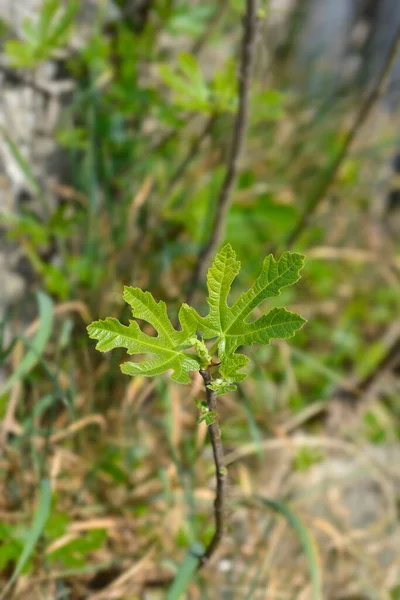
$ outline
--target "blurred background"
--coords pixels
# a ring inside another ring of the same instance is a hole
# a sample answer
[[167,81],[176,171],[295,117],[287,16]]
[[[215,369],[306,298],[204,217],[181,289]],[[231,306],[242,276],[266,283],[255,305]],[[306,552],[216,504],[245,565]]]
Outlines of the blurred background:
[[[226,221],[226,236],[243,264],[232,295],[252,284],[267,253],[295,249],[307,257],[302,279],[268,305],[285,305],[309,320],[296,338],[246,350],[251,360],[248,379],[218,402],[229,476],[228,532],[214,561],[198,574],[188,574],[184,594],[173,596],[166,591],[194,541],[208,542],[213,532],[214,468],[205,423],[198,425],[194,396],[202,399],[201,382],[194,376],[191,386],[177,386],[167,377],[129,379],[118,370],[126,352],[97,353],[84,328],[91,320],[114,315],[126,323],[130,315],[121,297],[124,284],[142,287],[167,302],[172,320],[183,300],[201,247],[210,237],[238,104],[237,75],[246,0],[68,0],[0,0],[0,452],[0,586],[6,599],[133,599],[393,600],[400,599],[400,403],[400,156],[399,113],[400,87],[400,1],[394,0],[260,0],[255,63],[252,76],[247,140]],[[205,315],[205,282],[200,282],[194,306]]]

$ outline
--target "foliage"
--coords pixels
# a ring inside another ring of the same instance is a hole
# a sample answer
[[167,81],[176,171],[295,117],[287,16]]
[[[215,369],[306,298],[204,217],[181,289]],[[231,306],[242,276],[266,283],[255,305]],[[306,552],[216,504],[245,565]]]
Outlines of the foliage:
[[[65,543],[54,550],[48,553],[48,559],[50,563],[60,564],[65,568],[73,568],[84,567],[88,560],[88,555],[104,546],[107,536],[107,532],[103,529],[93,529],[75,536],[71,539],[65,538]],[[66,523],[69,521],[68,516],[55,514],[53,519],[64,519]],[[58,534],[57,539],[62,539],[62,536]]]
[[[255,343],[268,344],[272,338],[289,338],[306,322],[303,318],[282,308],[275,308],[255,321],[249,323],[245,320],[265,299],[279,295],[281,288],[295,283],[299,278],[299,271],[303,265],[303,256],[287,252],[277,261],[270,255],[264,261],[260,276],[249,290],[243,293],[230,308],[227,304],[227,299],[233,280],[239,272],[240,265],[229,243],[217,255],[207,275],[209,293],[208,302],[210,309],[209,315],[203,319],[193,308],[184,303],[178,313],[182,330],[176,332],[168,318],[166,304],[162,301],[156,302],[151,294],[138,288],[125,287],[124,298],[132,308],[132,315],[151,324],[159,335],[154,337],[142,332],[136,321],[131,321],[129,326],[122,325],[117,319],[109,317],[102,321],[96,321],[87,327],[91,338],[98,340],[96,347],[99,351],[105,352],[118,347],[125,347],[130,354],[149,353],[155,355],[154,359],[138,363],[127,362],[121,366],[121,370],[128,375],[156,376],[172,368],[172,380],[181,383],[190,383],[189,373],[211,365],[204,365],[204,359],[208,360],[213,351],[218,350],[219,370],[225,380],[217,380],[209,387],[219,394],[234,390],[233,382],[243,380],[246,375],[240,371],[248,361],[247,356],[235,354],[237,347]],[[217,338],[209,354],[202,340],[193,337],[198,328],[206,339]],[[185,351],[192,346],[197,355],[190,355]]]
[[280,294],[281,288],[295,283],[299,278],[299,272],[304,263],[302,255],[285,252],[277,262],[270,254],[264,261],[261,273],[256,281],[247,292],[242,293],[235,303],[230,308],[227,304],[228,295],[233,281],[240,269],[240,264],[236,259],[236,255],[228,243],[216,257],[213,265],[208,272],[207,279],[209,295],[207,300],[210,310],[207,317],[202,317],[191,307],[183,304],[183,318],[187,327],[196,326],[206,339],[217,338],[214,346],[218,351],[221,362],[220,372],[230,381],[239,381],[244,378],[239,371],[247,362],[244,356],[234,354],[238,347],[255,343],[268,344],[272,338],[290,338],[306,321],[298,315],[281,308],[275,308],[255,321],[247,322],[246,318],[266,299]]
[[79,8],[79,0],[68,0],[67,6],[63,7],[58,0],[45,0],[42,5],[39,15],[38,22],[32,19],[26,18],[23,23],[22,29],[25,40],[8,40],[5,44],[5,50],[13,66],[20,68],[31,68],[36,66],[41,62],[50,59],[55,51],[66,43],[69,37],[70,31]]
[[[398,245],[383,207],[374,191],[397,143],[393,131],[379,127],[379,107],[374,132],[355,144],[317,211],[292,249],[307,255],[307,275],[295,288],[289,284],[267,299],[270,313],[291,305],[311,320],[290,344],[253,344],[252,323],[267,316],[259,305],[241,322],[253,346],[228,352],[224,326],[213,327],[220,314],[199,296],[195,308],[181,309],[181,324],[189,328],[182,348],[176,316],[200,246],[207,240],[214,217],[237,105],[237,70],[244,0],[217,3],[186,0],[155,0],[140,33],[130,18],[128,0],[98,5],[118,5],[122,11],[110,22],[101,9],[81,37],[80,3],[47,1],[17,41],[8,24],[4,32],[6,88],[15,83],[6,74],[14,64],[16,92],[25,100],[25,88],[42,82],[36,71],[44,61],[50,61],[56,75],[74,82],[74,91],[68,95],[54,139],[60,146],[65,167],[58,186],[35,170],[42,150],[33,144],[34,163],[5,120],[1,130],[2,142],[19,174],[17,190],[2,180],[1,230],[6,229],[14,268],[29,284],[24,296],[4,310],[0,301],[0,414],[6,437],[1,462],[0,588],[4,588],[23,553],[44,473],[50,473],[58,496],[23,568],[18,587],[21,596],[70,595],[72,587],[91,597],[97,587],[117,583],[124,569],[148,560],[153,570],[181,573],[180,589],[210,599],[222,587],[249,600],[276,584],[276,593],[292,597],[310,594],[305,556],[316,583],[317,567],[323,572],[326,594],[341,592],[362,597],[399,596],[390,565],[372,571],[364,568],[377,547],[390,553],[398,526],[389,496],[396,497],[395,474],[385,468],[378,479],[360,454],[395,448],[400,436],[400,417],[394,372],[374,379],[380,397],[345,403],[352,418],[342,420],[331,441],[326,428],[336,392],[377,374],[395,333],[394,315],[398,314]],[[342,89],[337,96],[311,93],[294,63],[283,66],[284,49],[271,57],[272,36],[264,36],[253,75],[247,144],[227,221],[226,239],[245,260],[222,304],[224,318],[229,321],[241,291],[253,289],[262,257],[288,248],[283,241],[296,224],[307,199],[327,176],[327,167],[340,148],[347,124],[357,112],[361,90]],[[195,574],[197,559],[190,551],[180,570],[177,564],[193,541],[211,539],[209,486],[212,474],[199,419],[210,425],[216,419],[196,389],[198,413],[186,398],[192,391],[161,376],[156,385],[138,370],[156,359],[132,363],[136,376],[131,382],[121,375],[119,347],[101,362],[84,329],[95,315],[115,315],[132,348],[155,343],[187,383],[191,368],[211,367],[215,394],[231,393],[234,402],[224,398],[217,405],[224,423],[223,442],[229,453],[229,503],[265,488],[266,469],[276,461],[269,444],[288,467],[281,485],[273,472],[274,496],[305,522],[309,534],[319,540],[320,564],[300,534],[300,547],[289,530],[278,531],[270,514],[249,506],[238,512],[230,532],[237,549],[233,556],[228,543],[222,550],[230,559],[220,564],[231,571],[210,568],[204,578]],[[346,480],[337,489],[334,536],[315,517],[325,502],[325,462],[331,459],[322,442],[345,442],[336,455],[351,446],[363,465],[362,474],[376,491],[382,480],[383,498],[378,509],[388,531],[371,524],[359,553],[331,552],[337,538],[352,539],[352,525],[339,516],[347,512],[348,484],[356,487],[360,463],[346,457]],[[149,290],[155,299],[164,298],[171,318],[161,319],[173,343],[162,341],[149,321],[131,325],[120,292],[124,285]],[[140,575],[111,593],[122,597],[143,594]],[[47,104],[48,93],[32,89],[38,105]],[[279,532],[281,552],[271,552],[271,543]],[[251,532],[244,545],[236,543],[241,531]],[[268,27],[270,2],[261,2]],[[268,263],[271,270],[280,268],[282,258]],[[292,444],[301,429],[305,442]],[[383,214],[375,221],[376,202]],[[9,198],[14,214],[5,213]]]
[[230,62],[221,69],[216,72],[214,78],[208,83],[203,74],[200,66],[193,55],[186,53],[181,53],[178,58],[176,71],[167,64],[159,65],[159,74],[163,82],[173,93],[172,99],[176,106],[183,109],[212,115],[227,112],[234,112],[236,108],[236,76],[234,63]]
[[[49,516],[51,505],[51,482],[47,479],[43,479],[40,483],[40,491],[38,503],[31,526],[22,537],[21,551],[16,562],[14,572],[7,585],[0,594],[1,599],[6,598],[10,589],[20,574],[28,564],[37,542],[43,531]],[[10,554],[10,549],[14,549],[13,543],[6,545],[6,557],[3,553],[3,560],[7,561],[15,557]]]
[[209,409],[206,402],[199,401],[194,397],[194,401],[201,414],[198,420],[198,424],[205,422],[207,426],[211,425],[211,424],[215,423],[217,416],[216,412]]
[[28,350],[20,362],[18,367],[4,384],[0,387],[0,394],[5,394],[9,392],[12,387],[28,373],[36,365],[47,345],[52,331],[53,321],[53,305],[51,300],[44,292],[39,292],[37,297],[40,321],[38,331],[32,341],[27,344]]
[[163,300],[157,303],[149,292],[144,292],[137,288],[131,288],[125,287],[124,298],[130,305],[132,309],[132,314],[135,318],[144,320],[152,325],[159,334],[155,337],[146,334],[141,331],[137,322],[131,321],[129,327],[122,325],[116,318],[108,318],[103,321],[97,321],[88,326],[88,331],[91,338],[99,340],[96,349],[105,352],[117,347],[125,347],[130,354],[150,353],[156,355],[155,359],[141,363],[126,362],[120,367],[125,374],[152,376],[159,375],[170,369],[174,370],[171,376],[174,381],[187,384],[190,380],[188,374],[190,370],[198,370],[200,366],[199,362],[182,350],[188,346],[188,339],[194,334],[194,326],[190,328],[183,324],[182,331],[176,331],[173,327],[168,318],[166,306]]
[[231,391],[235,391],[237,389],[236,386],[227,379],[224,379],[218,378],[206,387],[214,391],[216,395],[222,395],[226,393]]

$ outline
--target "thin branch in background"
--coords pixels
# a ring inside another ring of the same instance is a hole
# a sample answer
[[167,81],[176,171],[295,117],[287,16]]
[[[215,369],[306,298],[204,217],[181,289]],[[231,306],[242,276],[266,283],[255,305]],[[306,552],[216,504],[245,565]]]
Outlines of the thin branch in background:
[[396,368],[399,362],[400,352],[400,337],[398,337],[391,345],[375,368],[369,373],[358,383],[357,388],[359,395],[363,394],[365,395],[371,388],[382,374]]
[[178,136],[182,128],[191,123],[193,119],[191,115],[186,115],[180,126],[177,126],[163,134],[160,138],[151,144],[145,156],[146,159],[150,157],[155,154],[161,150],[171,141]]
[[[203,128],[190,146],[185,156],[172,174],[168,182],[165,190],[161,190],[163,204],[165,204],[172,193],[175,187],[198,154],[202,144],[211,131],[217,117],[216,115],[211,115],[206,121]],[[131,231],[135,230],[136,237],[133,246],[133,250],[128,243],[129,256],[133,255],[137,255],[142,244],[148,228],[148,222],[142,223],[140,229],[140,236],[138,229],[138,219],[136,219],[136,223],[130,227]],[[145,198],[147,203],[149,204],[156,192],[153,180]],[[136,276],[136,266],[131,273],[132,281]],[[132,219],[129,221],[132,223]],[[129,235],[132,237],[132,233]]]
[[137,35],[138,34],[142,33],[146,26],[149,18],[151,8],[153,3],[152,0],[127,0],[121,10],[121,17],[128,22]]
[[250,80],[254,60],[257,22],[257,0],[246,0],[246,13],[244,19],[244,30],[238,78],[239,88],[239,105],[235,120],[232,140],[228,152],[226,174],[220,190],[213,222],[209,239],[200,250],[194,270],[187,289],[187,303],[191,302],[200,280],[202,279],[210,258],[222,240],[224,235],[227,215],[231,204],[231,196],[237,175],[240,156],[243,150],[248,123],[249,111],[249,102]]
[[308,226],[310,218],[324,199],[327,193],[332,186],[354,140],[370,114],[386,87],[400,47],[400,29],[398,29],[389,50],[387,58],[378,79],[363,103],[351,127],[348,131],[338,153],[330,165],[328,165],[325,175],[318,180],[315,188],[308,199],[299,220],[286,237],[283,243],[283,247],[287,249],[293,246]]
[[[213,536],[203,555],[200,560],[199,567],[203,566],[211,557],[219,545],[223,536],[225,528],[224,509],[224,503],[226,492],[226,472],[222,442],[220,429],[217,420],[208,426],[209,437],[212,445],[216,474],[216,492],[214,504],[215,531]],[[205,384],[207,405],[210,412],[216,412],[217,404],[215,392],[207,387],[212,381],[210,370],[200,370],[200,374]]]
[[228,5],[228,0],[219,0],[219,2],[214,13],[213,14],[208,25],[203,33],[195,43],[192,48],[191,54],[197,55],[200,53],[211,36],[217,28],[221,20]]
[[400,366],[400,338],[398,334],[395,339],[387,349],[378,364],[373,367],[365,376],[354,383],[352,389],[340,385],[334,389],[327,402],[325,415],[327,430],[330,436],[334,436],[339,434],[343,435],[343,423],[352,424],[361,407],[365,409],[372,398],[380,398],[385,389],[385,385],[379,387],[379,380],[386,381],[389,373],[397,373]]
[[50,97],[55,94],[47,87],[43,84],[39,83],[32,78],[24,73],[20,73],[17,68],[13,68],[6,65],[0,62],[0,71],[10,83],[14,85],[16,84],[26,86],[39,93],[46,97]]
[[332,398],[338,398],[345,401],[351,401],[352,405],[356,407],[356,402],[362,401],[369,393],[379,378],[385,373],[395,370],[400,365],[400,336],[397,336],[388,348],[377,365],[361,379],[353,385],[351,389],[340,386],[333,391]]
[[171,194],[176,185],[183,176],[193,160],[195,159],[200,149],[203,142],[209,134],[216,120],[216,115],[211,115],[206,121],[204,126],[189,148],[186,155],[171,176],[166,189],[163,193],[163,202],[165,202]]

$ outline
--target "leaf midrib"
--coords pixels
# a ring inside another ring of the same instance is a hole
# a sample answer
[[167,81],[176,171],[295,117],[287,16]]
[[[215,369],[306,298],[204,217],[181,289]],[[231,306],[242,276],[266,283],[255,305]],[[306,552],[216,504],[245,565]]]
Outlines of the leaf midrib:
[[[222,330],[222,323],[221,319],[222,309],[224,307],[224,303],[225,303],[225,307],[227,307],[226,300],[226,298],[222,298],[222,293],[221,293],[224,280],[228,263],[228,257],[226,253],[224,256],[224,260],[223,275],[222,275],[219,287],[219,291],[218,298],[219,296],[218,307],[218,313],[219,327],[221,332]],[[229,288],[228,291],[229,293]]]
[[[173,346],[176,342],[170,337],[172,332],[167,332],[165,328],[168,327],[168,321],[165,325],[162,320],[152,308],[147,305],[139,298],[135,297],[137,301],[155,317],[155,320],[159,327],[155,327],[155,328],[159,335],[160,338],[161,331],[164,336],[170,343]],[[155,306],[159,306],[160,305],[154,302]],[[168,319],[168,316],[165,317]]]
[[[174,362],[174,358],[172,357],[167,360],[165,360],[154,365],[150,370],[157,369],[161,367],[163,368],[166,365],[172,365]],[[140,362],[136,362],[126,361],[128,363],[138,367],[139,368],[143,368],[143,365],[147,365],[150,361],[144,361]]]
[[[283,272],[279,274],[262,289],[257,295],[252,298],[236,316],[225,331],[225,335],[228,334],[229,330],[234,326],[241,316],[252,302],[256,301],[258,297],[264,293],[268,288],[270,286],[280,277],[281,277],[286,273],[293,267],[295,263],[291,263],[293,264]],[[268,297],[267,296],[258,302],[256,306],[262,301]],[[242,320],[251,312],[251,310],[246,314],[245,314]],[[236,303],[237,305],[240,301],[240,297]],[[229,310],[233,312],[234,306]],[[280,294],[280,289],[276,295],[276,296]],[[235,334],[230,334],[233,335]]]
[[[243,332],[228,334],[228,337],[238,337],[247,335],[260,332],[261,331],[265,331],[272,328],[276,326],[280,326],[286,324],[286,323],[291,324],[297,320],[293,319],[294,320],[280,322],[276,322],[266,325],[251,329],[251,331]],[[301,321],[302,319],[300,316],[290,312],[283,308],[278,310],[283,310],[285,315],[297,316]],[[254,324],[258,323],[263,317],[254,322]],[[268,316],[269,312],[267,314],[262,316]]]
[[[155,369],[162,369],[159,373],[165,372],[166,368],[164,367],[168,367],[174,370],[174,372],[180,373],[184,372],[184,366],[181,361],[182,360],[187,357],[190,358],[190,355],[182,352],[178,352],[176,357],[172,357],[167,359],[162,362],[157,362],[152,368],[148,369],[152,371]],[[122,364],[129,364],[143,371],[144,366],[151,361],[145,361],[137,362],[125,361],[127,362]]]
[[[126,334],[120,333],[113,331],[109,330],[105,328],[100,330],[102,330],[120,337],[126,338],[128,340],[144,344],[151,348],[157,349],[153,352],[156,354],[162,351],[172,353],[178,355],[182,352],[174,348],[170,348],[150,343],[146,340],[142,340],[134,337],[130,337]],[[154,338],[148,336],[141,331],[140,332],[141,334],[149,338],[149,340],[163,340],[158,336]],[[144,352],[133,352],[133,354],[138,353],[136,354],[146,353]],[[126,349],[129,351],[129,348]]]

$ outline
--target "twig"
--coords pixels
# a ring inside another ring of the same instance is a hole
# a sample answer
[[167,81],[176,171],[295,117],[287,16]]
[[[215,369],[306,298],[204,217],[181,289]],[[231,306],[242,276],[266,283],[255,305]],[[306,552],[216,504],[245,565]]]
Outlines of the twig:
[[[343,423],[351,422],[353,415],[357,415],[359,410],[370,399],[370,394],[380,379],[384,382],[384,376],[393,371],[394,373],[400,364],[400,337],[398,333],[395,338],[377,365],[361,379],[360,379],[353,384],[352,389],[347,389],[340,385],[334,389],[327,402],[326,423],[329,434],[332,435],[343,429]],[[375,397],[381,395],[382,391],[377,385],[375,392]]]
[[2,72],[6,78],[10,80],[13,83],[17,83],[31,88],[35,91],[44,95],[45,96],[51,96],[51,92],[46,88],[42,85],[38,83],[31,78],[22,73],[17,70],[0,63],[0,72]]
[[193,46],[191,50],[191,54],[197,55],[201,52],[207,41],[211,36],[214,32],[218,26],[223,16],[228,4],[228,0],[220,0],[205,30]]
[[376,365],[375,369],[368,374],[359,382],[357,387],[360,394],[366,394],[368,391],[380,376],[385,372],[387,372],[396,367],[399,361],[400,353],[400,338],[398,337],[390,347],[382,358],[380,362]]
[[135,33],[138,34],[142,33],[146,26],[148,22],[149,17],[152,4],[153,4],[152,0],[139,0],[139,2],[136,0],[128,0],[123,6],[121,10],[121,15],[124,20],[130,21],[130,24]]
[[365,376],[353,385],[353,389],[345,389],[344,387],[340,386],[334,390],[331,397],[340,401],[349,402],[354,406],[361,402],[368,394],[378,379],[385,373],[397,368],[400,358],[400,338],[398,335],[394,341],[387,350],[377,365]]
[[[161,190],[162,198],[162,203],[166,204],[175,187],[183,176],[197,155],[203,142],[209,134],[218,116],[214,114],[208,117],[202,129],[189,148],[187,153],[170,177],[165,190]],[[129,255],[137,255],[139,249],[143,243],[148,226],[147,222],[141,224],[139,236],[138,231],[131,231],[131,238],[136,235],[136,240],[134,241],[133,248],[128,244]],[[146,197],[147,204],[150,204],[155,193],[155,186],[153,181]],[[136,270],[134,265],[131,274],[131,278],[134,279]],[[136,219],[136,226],[139,220]],[[133,226],[129,226],[131,230]],[[137,226],[133,228],[137,230]]]
[[216,120],[216,115],[213,114],[207,119],[203,128],[193,142],[185,156],[172,175],[165,191],[163,191],[163,202],[166,202],[177,184],[185,172],[197,155],[205,138],[208,136]]
[[284,241],[284,245],[285,249],[290,248],[295,243],[305,230],[311,216],[323,200],[335,180],[340,169],[355,138],[370,114],[370,113],[386,87],[389,78],[399,50],[400,44],[400,29],[398,29],[389,50],[388,55],[382,70],[375,84],[363,103],[351,127],[347,133],[340,149],[333,161],[328,167],[325,176],[318,181],[308,200],[299,220],[294,227],[289,233]]
[[[215,532],[203,555],[200,560],[199,567],[203,566],[211,557],[219,545],[224,533],[225,528],[224,517],[224,504],[226,489],[226,471],[220,429],[217,420],[208,426],[208,430],[212,446],[216,473],[216,494],[214,504]],[[200,374],[203,379],[206,390],[206,401],[210,412],[216,412],[216,405],[217,405],[215,392],[207,387],[212,381],[210,370],[200,370]]]
[[35,80],[34,77],[19,71],[18,69],[7,65],[0,61],[0,71],[4,76],[6,80],[8,79],[11,84],[17,84],[29,87],[34,91],[41,94],[46,98],[58,97],[73,90],[74,85],[72,80],[68,79],[61,81],[50,81],[48,82]]
[[183,127],[177,126],[163,134],[160,138],[153,143],[152,144],[149,149],[145,156],[146,159],[161,150],[180,133],[181,129],[191,123],[193,118],[192,115],[185,115],[185,117],[181,124]]
[[244,146],[249,114],[249,100],[250,78],[254,60],[257,18],[257,0],[246,0],[246,12],[244,20],[244,30],[238,79],[239,89],[239,105],[235,120],[233,135],[228,154],[226,172],[217,201],[216,211],[209,239],[200,250],[194,270],[188,286],[187,297],[187,302],[190,303],[200,280],[202,279],[210,258],[216,248],[222,240],[225,231],[226,219],[231,204],[231,195],[236,179],[239,161]]

